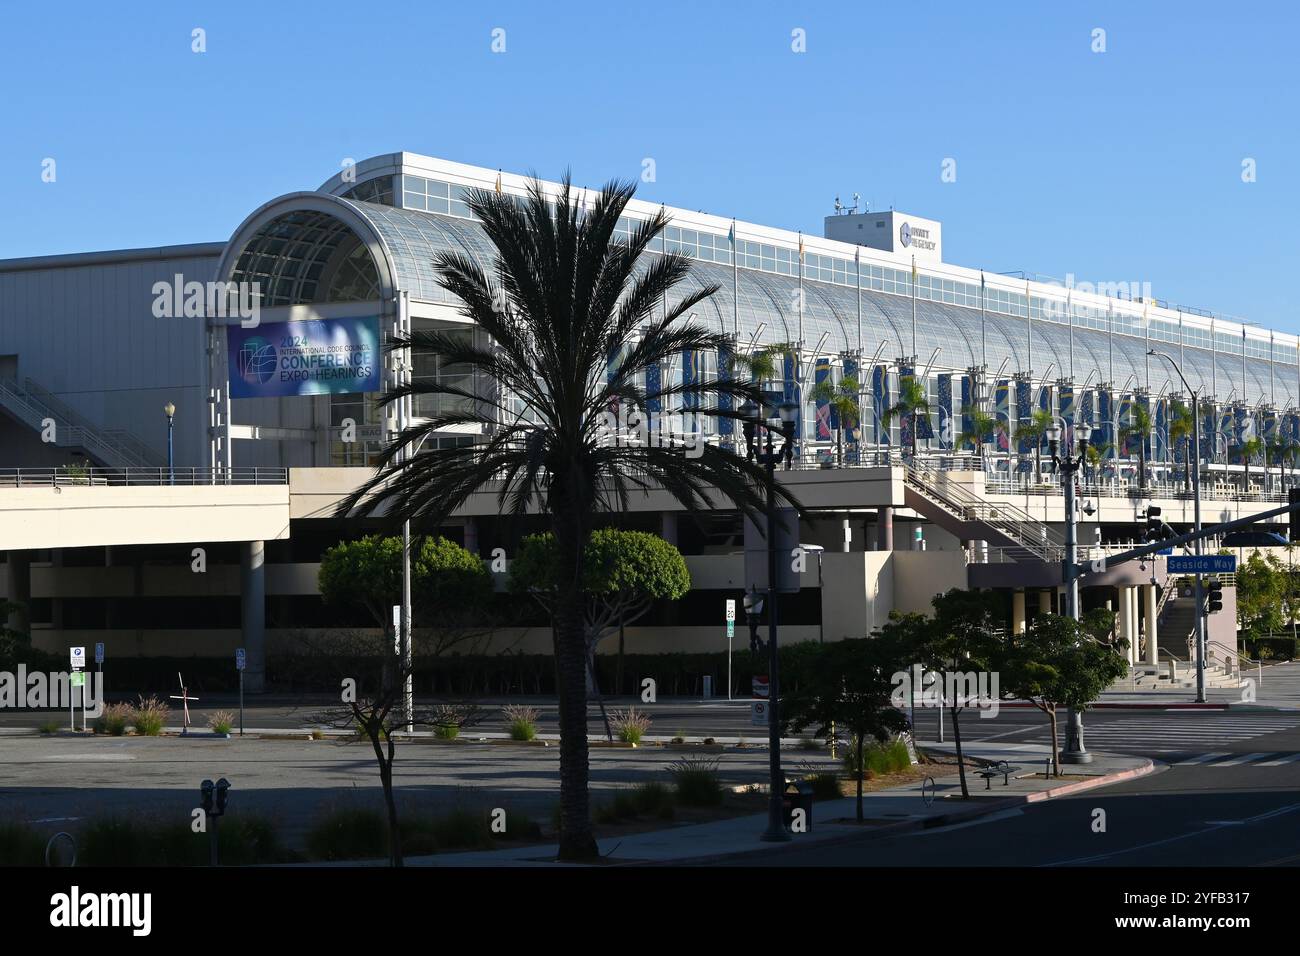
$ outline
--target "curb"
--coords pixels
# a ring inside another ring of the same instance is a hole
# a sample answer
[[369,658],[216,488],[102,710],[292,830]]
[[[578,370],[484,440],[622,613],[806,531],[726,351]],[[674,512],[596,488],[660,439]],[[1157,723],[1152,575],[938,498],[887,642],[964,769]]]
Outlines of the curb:
[[[969,808],[915,820],[902,821],[876,828],[861,834],[849,834],[844,842],[855,841],[867,842],[875,838],[893,836],[901,833],[937,828],[995,813],[1016,807],[1069,795],[1145,776],[1155,772],[1157,764],[1149,758],[1143,758],[1144,762],[1140,766],[1100,776],[1095,779],[1080,781],[1051,788],[989,801]],[[768,851],[778,847],[757,847],[752,849],[700,856],[658,861],[631,861],[615,864],[619,866],[671,866],[733,860]],[[810,844],[832,842],[832,838]],[[793,842],[780,845],[789,848]]]
[[[1233,705],[1227,702],[1221,703],[1199,703],[1177,702],[1164,703],[1126,702],[1113,702],[1109,703],[1092,703],[1087,710],[1201,710],[1222,711],[1227,710]],[[1014,702],[1000,704],[998,709],[1019,710],[1036,709],[1034,704]]]

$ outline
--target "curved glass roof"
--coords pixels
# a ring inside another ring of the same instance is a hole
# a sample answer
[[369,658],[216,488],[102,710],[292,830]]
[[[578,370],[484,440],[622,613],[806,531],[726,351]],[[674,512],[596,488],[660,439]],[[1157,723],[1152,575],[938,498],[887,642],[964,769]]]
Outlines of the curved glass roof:
[[[1180,391],[1176,376],[1162,360],[1145,356],[1148,343],[1141,337],[1098,330],[1037,319],[1032,324],[1032,370],[1027,319],[975,308],[920,298],[915,301],[916,345],[912,347],[912,297],[805,278],[803,286],[802,340],[810,350],[827,333],[823,356],[861,349],[868,359],[883,342],[882,363],[915,353],[923,366],[937,347],[935,370],[957,371],[986,363],[992,373],[1006,360],[1006,376],[1031,371],[1037,380],[1049,376],[1110,383],[1115,388],[1148,386],[1158,394],[1172,376],[1168,391]],[[267,305],[313,300],[327,268],[349,267],[348,280],[337,284],[350,290],[357,288],[355,235],[339,220],[319,212],[291,212],[265,225],[239,256],[235,278],[261,279]],[[397,287],[421,301],[454,304],[456,300],[440,287],[433,263],[436,254],[454,249],[491,268],[494,249],[474,220],[338,198],[369,221],[388,251]],[[745,269],[697,259],[682,292],[713,283],[720,288],[697,308],[696,318],[747,343],[761,323],[766,326],[756,345],[792,342],[800,337],[799,277]],[[1178,357],[1189,382],[1204,394],[1250,402],[1273,401],[1282,406],[1300,400],[1300,371],[1295,364],[1177,344],[1153,339],[1149,344]],[[859,296],[861,304],[861,336],[859,341]]]

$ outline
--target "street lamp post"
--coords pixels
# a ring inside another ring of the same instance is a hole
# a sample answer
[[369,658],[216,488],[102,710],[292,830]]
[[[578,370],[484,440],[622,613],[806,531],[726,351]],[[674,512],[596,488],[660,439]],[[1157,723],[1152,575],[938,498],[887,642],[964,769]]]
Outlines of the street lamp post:
[[[1064,454],[1060,454],[1062,434],[1061,428],[1054,420],[1047,432],[1053,470],[1060,474],[1064,493],[1065,527],[1066,531],[1065,550],[1062,560],[1062,577],[1065,593],[1066,615],[1076,621],[1080,620],[1081,612],[1079,598],[1077,548],[1077,518],[1075,496],[1075,478],[1086,462],[1088,446],[1092,429],[1088,423],[1082,422],[1075,427],[1078,444],[1078,453],[1072,456],[1067,444],[1064,449]],[[1061,758],[1064,763],[1078,764],[1091,763],[1092,757],[1084,745],[1081,713],[1074,707],[1069,707],[1066,746]]]
[[766,429],[765,448],[755,449],[757,407],[748,400],[739,410],[744,422],[743,431],[747,447],[747,457],[765,466],[767,477],[766,524],[768,568],[767,597],[769,628],[768,652],[769,670],[768,693],[769,729],[769,824],[761,839],[766,842],[782,842],[791,839],[784,823],[783,798],[785,782],[781,764],[779,702],[779,660],[777,582],[778,559],[776,541],[775,466],[784,459],[788,469],[792,455],[794,424],[800,408],[793,402],[783,402],[779,407],[779,428],[783,439],[782,448],[773,449],[774,423],[768,422]]
[[174,485],[174,446],[173,442],[175,406],[173,402],[169,401],[164,405],[164,410],[167,420],[168,433],[167,446],[167,456],[169,485]]
[[[1198,534],[1202,530],[1200,484],[1200,449],[1199,392],[1190,387],[1178,363],[1167,353],[1152,349],[1147,354],[1159,357],[1168,362],[1178,375],[1184,387],[1191,396],[1192,434],[1194,468],[1192,473],[1194,518],[1194,529]],[[1196,605],[1196,629],[1197,657],[1196,667],[1197,681],[1197,703],[1206,703],[1206,695],[1204,666],[1206,647],[1206,610],[1204,605],[1202,576],[1198,572],[1194,577],[1194,598]],[[1195,554],[1199,557],[1203,552],[1202,538],[1195,539]]]

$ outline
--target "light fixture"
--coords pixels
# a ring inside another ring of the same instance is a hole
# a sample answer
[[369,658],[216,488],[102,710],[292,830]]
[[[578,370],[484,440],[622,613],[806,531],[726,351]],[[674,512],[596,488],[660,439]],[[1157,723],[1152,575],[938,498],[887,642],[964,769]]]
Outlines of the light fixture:
[[1076,427],[1075,432],[1079,442],[1086,445],[1090,440],[1093,429],[1091,425],[1086,422],[1081,422]]
[[174,417],[176,409],[175,403],[168,401],[163,408],[165,414],[169,419]]
[[783,401],[778,407],[778,414],[783,425],[793,425],[797,419],[799,411],[799,406],[795,403],[791,401]]
[[1061,428],[1054,420],[1046,431],[1046,438],[1054,445],[1059,442],[1061,435]]

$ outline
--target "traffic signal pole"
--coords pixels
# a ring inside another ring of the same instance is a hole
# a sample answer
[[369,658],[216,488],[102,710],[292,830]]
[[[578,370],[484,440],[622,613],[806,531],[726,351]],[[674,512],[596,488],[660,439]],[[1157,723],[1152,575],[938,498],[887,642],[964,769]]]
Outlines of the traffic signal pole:
[[[1207,701],[1205,683],[1205,661],[1207,645],[1207,613],[1203,602],[1203,575],[1199,571],[1194,577],[1194,590],[1197,652],[1196,673],[1197,692],[1196,702],[1203,703]],[[1199,397],[1196,391],[1192,391],[1192,434],[1194,467],[1193,472],[1194,532],[1199,535],[1202,530],[1200,484],[1201,459],[1200,454],[1200,432]],[[1198,558],[1203,555],[1203,537],[1196,537],[1195,542],[1195,553]]]

